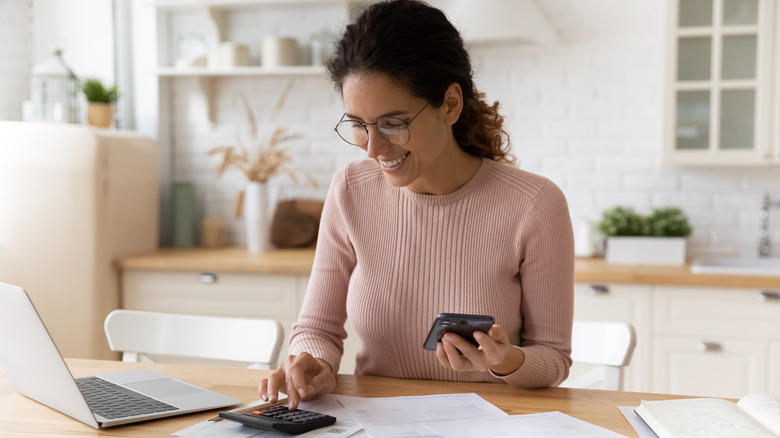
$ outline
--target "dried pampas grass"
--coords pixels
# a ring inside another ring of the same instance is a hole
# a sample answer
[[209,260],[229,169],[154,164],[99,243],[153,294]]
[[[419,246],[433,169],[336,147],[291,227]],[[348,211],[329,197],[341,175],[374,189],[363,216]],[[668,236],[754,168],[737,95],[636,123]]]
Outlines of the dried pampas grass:
[[[276,128],[266,142],[259,138],[259,132],[257,119],[245,95],[241,94],[240,98],[246,115],[249,128],[249,145],[241,135],[237,135],[237,145],[229,145],[216,147],[208,151],[208,155],[220,155],[222,159],[215,169],[218,178],[222,176],[224,172],[231,168],[235,168],[241,171],[249,181],[260,182],[267,182],[273,177],[281,173],[286,173],[296,184],[298,180],[294,172],[284,165],[292,161],[284,146],[284,144],[301,136],[287,133],[283,128]],[[283,90],[274,108],[273,117],[281,110],[292,88],[292,81],[290,81]],[[307,180],[314,187],[318,187],[317,183],[310,175],[305,174]]]

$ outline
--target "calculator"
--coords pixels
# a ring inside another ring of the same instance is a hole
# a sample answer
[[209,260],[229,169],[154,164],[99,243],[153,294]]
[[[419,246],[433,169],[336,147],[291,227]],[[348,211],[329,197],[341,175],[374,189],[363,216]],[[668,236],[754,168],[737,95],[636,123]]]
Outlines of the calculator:
[[301,434],[322,427],[334,424],[337,420],[336,417],[321,413],[301,409],[291,410],[285,405],[276,405],[246,413],[220,412],[218,417],[238,422],[245,425],[267,430],[274,430],[294,435]]

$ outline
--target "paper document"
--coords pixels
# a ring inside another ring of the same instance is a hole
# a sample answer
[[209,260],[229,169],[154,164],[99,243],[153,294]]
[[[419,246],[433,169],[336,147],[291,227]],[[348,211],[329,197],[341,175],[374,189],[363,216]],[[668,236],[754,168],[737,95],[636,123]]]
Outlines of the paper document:
[[420,437],[431,437],[442,436],[434,433],[425,424],[466,420],[470,419],[483,421],[498,418],[506,418],[507,414],[478,395],[473,393],[465,394],[447,394],[423,396],[367,398],[335,395],[337,399],[358,423],[365,428],[365,434],[356,436],[369,436],[373,438]]
[[[468,438],[534,436],[549,438],[616,438],[624,436],[559,412],[551,412],[510,416],[475,393],[422,396],[369,398],[329,394],[301,404],[301,408],[335,416],[339,420],[332,426],[312,431],[298,437],[307,438],[325,437],[334,438]],[[190,438],[234,438],[255,437],[266,438],[289,437],[289,435],[264,431],[229,421],[205,421],[173,434]]]
[[382,397],[370,398],[335,395],[337,399],[346,410],[352,413],[355,419],[365,426],[410,423],[472,419],[479,419],[508,416],[505,412],[476,394],[472,393],[465,394],[447,394],[423,396],[393,397]]
[[437,436],[449,438],[494,437],[498,438],[502,437],[513,438],[520,436],[554,438],[617,438],[625,436],[559,412],[555,411],[535,414],[514,415],[488,421],[455,421],[425,425],[439,434]]

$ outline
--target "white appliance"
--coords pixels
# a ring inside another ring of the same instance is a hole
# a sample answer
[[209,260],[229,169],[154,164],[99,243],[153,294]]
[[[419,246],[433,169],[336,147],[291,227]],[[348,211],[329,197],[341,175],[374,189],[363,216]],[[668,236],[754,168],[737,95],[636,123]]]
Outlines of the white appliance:
[[109,349],[102,328],[103,319],[110,311],[120,307],[119,274],[113,263],[115,258],[156,249],[158,241],[159,225],[158,148],[153,140],[130,132],[96,129],[79,125],[21,122],[0,122],[0,282],[22,285],[31,296],[63,356],[83,358],[117,358]]

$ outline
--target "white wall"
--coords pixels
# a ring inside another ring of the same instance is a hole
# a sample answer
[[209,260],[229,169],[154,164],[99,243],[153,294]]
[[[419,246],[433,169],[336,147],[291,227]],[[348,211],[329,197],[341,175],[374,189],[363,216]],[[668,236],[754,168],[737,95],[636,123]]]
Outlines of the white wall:
[[0,0],[0,120],[21,120],[21,102],[27,99],[29,85],[28,81],[31,52],[30,36],[31,30],[31,17],[28,2],[20,0]]
[[32,67],[47,58],[52,47],[59,47],[63,49],[64,58],[76,75],[83,77],[97,77],[109,82],[114,82],[114,63],[112,5],[112,0],[0,0],[0,120],[21,120],[21,106],[23,101],[29,99],[29,78]]
[[33,64],[37,64],[48,57],[50,47],[57,46],[63,48],[64,58],[78,77],[96,77],[109,82],[114,82],[114,65],[112,0],[31,0],[34,7]]
[[[665,2],[657,0],[625,1],[615,0],[547,0],[539,2],[566,42],[560,46],[474,48],[473,54],[478,86],[492,99],[500,101],[511,132],[514,152],[523,168],[547,176],[560,185],[567,195],[573,220],[598,220],[602,211],[618,204],[631,206],[645,214],[653,207],[682,205],[695,229],[688,248],[691,255],[755,255],[758,229],[759,197],[765,190],[780,198],[780,170],[776,168],[678,168],[662,165],[662,109]],[[242,243],[240,223],[230,219],[237,190],[244,182],[236,172],[217,180],[212,170],[216,160],[205,156],[208,148],[231,142],[243,119],[236,96],[240,92],[248,93],[257,110],[270,107],[283,83],[282,79],[237,78],[220,80],[216,85],[219,124],[214,131],[208,128],[199,105],[194,79],[177,79],[173,88],[173,120],[174,180],[192,180],[197,184],[201,214],[228,218],[232,241]],[[297,169],[308,171],[326,185],[334,170],[345,161],[362,157],[361,153],[338,141],[331,129],[342,113],[341,102],[323,79],[298,79],[280,124],[307,137],[291,146]],[[275,182],[285,191],[322,198],[326,189],[292,188],[284,176]],[[780,211],[773,212],[772,236],[775,242],[780,242]],[[250,32],[254,21],[235,22],[237,33]],[[780,243],[773,254],[780,255]]]

